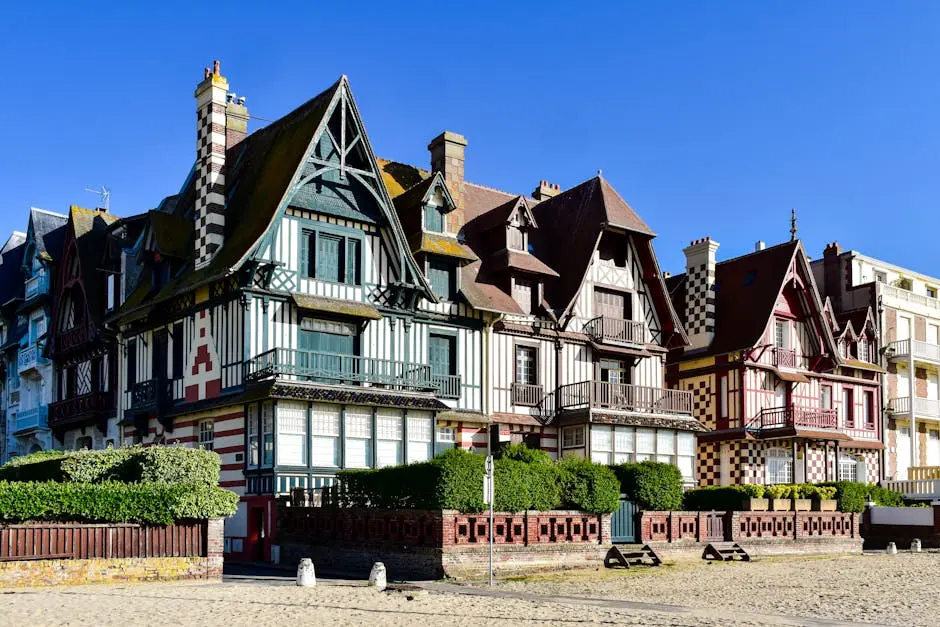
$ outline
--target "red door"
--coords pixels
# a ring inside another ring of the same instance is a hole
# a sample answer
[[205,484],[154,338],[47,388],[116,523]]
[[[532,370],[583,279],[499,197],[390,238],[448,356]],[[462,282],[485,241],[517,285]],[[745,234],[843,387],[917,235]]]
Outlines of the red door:
[[253,507],[249,509],[248,522],[248,535],[246,541],[245,553],[247,558],[254,561],[261,562],[265,561],[264,550],[265,526],[265,510],[261,507]]

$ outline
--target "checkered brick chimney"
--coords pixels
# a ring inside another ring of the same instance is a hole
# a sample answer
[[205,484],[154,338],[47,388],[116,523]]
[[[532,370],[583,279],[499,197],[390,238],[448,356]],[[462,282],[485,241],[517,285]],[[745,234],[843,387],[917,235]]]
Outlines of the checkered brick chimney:
[[708,347],[715,336],[715,294],[716,252],[720,244],[706,237],[691,242],[690,246],[685,248],[687,281],[686,296],[686,328],[692,349]]
[[464,176],[465,150],[468,142],[464,136],[449,131],[445,131],[431,141],[428,147],[431,154],[431,170],[441,172],[456,205],[456,209],[447,216],[448,232],[457,234],[465,223],[464,210],[464,199],[465,183]]
[[195,252],[195,269],[200,269],[211,262],[224,240],[225,217],[224,213],[225,193],[226,109],[227,80],[220,73],[220,62],[215,60],[212,69],[204,69],[204,79],[195,90],[197,105],[197,152],[195,188],[196,202],[195,211],[196,229]]

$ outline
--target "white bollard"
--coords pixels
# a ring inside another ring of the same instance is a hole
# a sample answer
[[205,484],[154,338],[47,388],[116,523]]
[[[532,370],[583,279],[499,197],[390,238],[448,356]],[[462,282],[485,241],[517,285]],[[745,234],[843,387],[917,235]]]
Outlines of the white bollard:
[[386,589],[387,585],[387,580],[386,569],[383,562],[376,562],[371,571],[369,578],[369,582],[370,586],[375,587],[377,590],[382,591]]
[[910,550],[913,552],[918,553],[922,551],[922,544],[920,539],[915,538],[911,542]]
[[304,558],[300,560],[297,571],[296,585],[304,587],[313,587],[316,585],[316,581],[314,565],[310,558]]
[[887,544],[886,553],[889,555],[896,555],[898,551],[897,550],[896,545],[894,542],[890,542]]

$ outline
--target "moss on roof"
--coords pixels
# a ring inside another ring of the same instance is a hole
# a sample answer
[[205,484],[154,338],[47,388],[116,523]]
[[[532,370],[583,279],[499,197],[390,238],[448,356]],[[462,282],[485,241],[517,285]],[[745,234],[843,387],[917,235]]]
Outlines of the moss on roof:
[[360,318],[377,320],[383,318],[376,308],[367,303],[335,299],[304,294],[295,293],[291,296],[298,308],[306,310],[343,315]]
[[476,261],[478,258],[468,247],[460,243],[456,238],[438,234],[424,233],[418,239],[416,246],[412,246],[412,253],[425,253],[439,255],[453,258],[469,262]]

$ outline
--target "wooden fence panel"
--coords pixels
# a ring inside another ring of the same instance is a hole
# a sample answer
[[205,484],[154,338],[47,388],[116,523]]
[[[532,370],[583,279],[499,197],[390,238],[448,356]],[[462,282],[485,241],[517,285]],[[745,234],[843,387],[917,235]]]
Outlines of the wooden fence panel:
[[0,561],[48,559],[137,558],[164,557],[206,557],[205,523],[180,524],[161,527],[154,527],[129,524],[102,525],[73,523],[36,523],[30,524],[0,526]]

